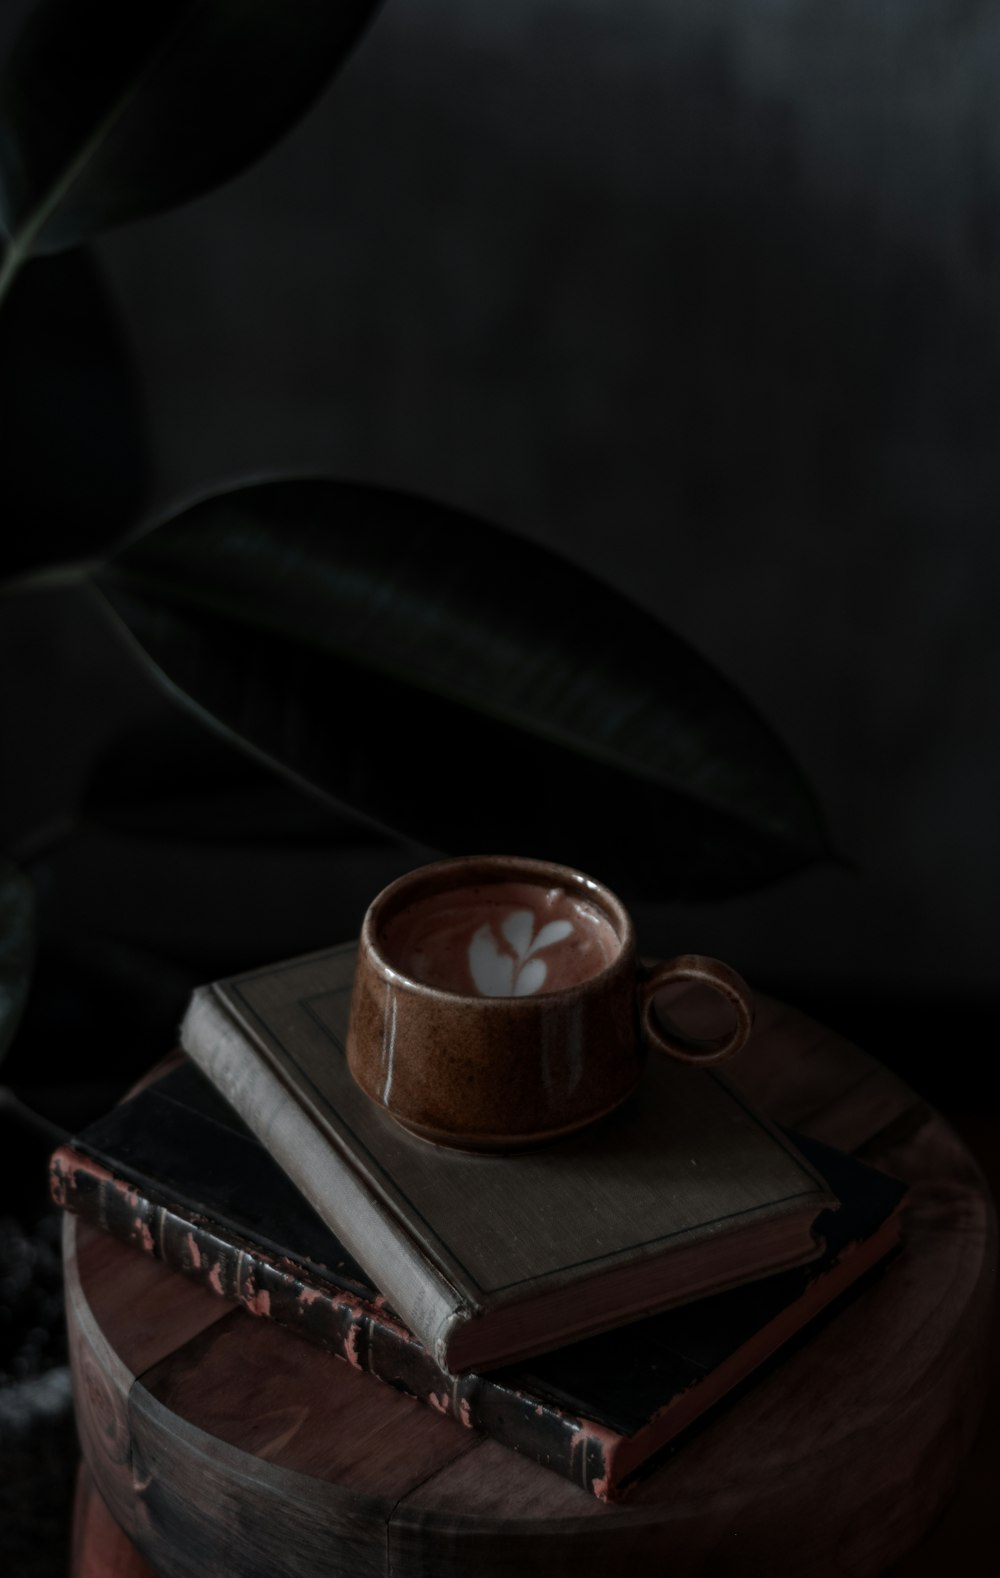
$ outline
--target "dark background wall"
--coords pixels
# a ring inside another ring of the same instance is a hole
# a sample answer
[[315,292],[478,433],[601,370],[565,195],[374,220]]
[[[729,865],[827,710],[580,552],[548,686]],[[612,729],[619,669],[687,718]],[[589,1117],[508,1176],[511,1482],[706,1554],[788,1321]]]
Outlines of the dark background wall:
[[[338,83],[288,140],[245,177],[187,208],[107,237],[99,249],[142,371],[156,463],[154,511],[246,474],[312,471],[387,482],[461,505],[559,549],[661,616],[746,689],[813,777],[855,871],[819,870],[740,901],[640,912],[647,947],[714,950],[906,1064],[900,1026],[960,1040],[985,1024],[1000,987],[994,896],[1000,775],[995,726],[1000,280],[999,7],[946,1],[690,0],[391,0]],[[42,875],[52,945],[86,977],[80,949],[115,945],[122,1017],[156,958],[174,970],[156,1001],[173,1002],[196,967],[234,964],[353,930],[369,895],[413,854],[379,846],[277,856],[112,840],[85,830]],[[9,826],[63,812],[97,748],[126,722],[162,708],[80,603],[65,597],[17,610],[1,635],[11,747]],[[54,1032],[36,1008],[32,1046]]]

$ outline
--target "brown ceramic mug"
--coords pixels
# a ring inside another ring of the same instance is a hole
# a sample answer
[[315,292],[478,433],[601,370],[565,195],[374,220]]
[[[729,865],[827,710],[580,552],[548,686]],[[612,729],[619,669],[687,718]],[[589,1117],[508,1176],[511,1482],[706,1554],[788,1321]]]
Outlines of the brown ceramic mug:
[[[613,892],[576,870],[539,860],[501,857],[470,857],[438,862],[406,874],[382,891],[367,910],[361,936],[347,1039],[349,1069],[362,1089],[408,1130],[437,1143],[470,1149],[506,1150],[545,1143],[592,1123],[622,1103],[637,1085],[646,1045],[701,1065],[718,1061],[742,1047],[753,1024],[753,1000],[746,985],[726,964],[696,955],[684,955],[650,968],[637,961],[633,922]],[[677,981],[709,986],[730,1005],[735,1020],[729,1033],[708,1042],[688,1041],[667,1032],[653,1015],[653,994]]]

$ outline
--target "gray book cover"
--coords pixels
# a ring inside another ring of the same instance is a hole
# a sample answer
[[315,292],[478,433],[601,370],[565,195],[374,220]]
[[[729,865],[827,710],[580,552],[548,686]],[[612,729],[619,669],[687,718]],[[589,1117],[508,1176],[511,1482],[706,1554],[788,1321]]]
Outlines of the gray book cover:
[[836,1204],[824,1181],[779,1132],[754,1112],[720,1075],[650,1055],[639,1090],[608,1122],[553,1146],[513,1156],[477,1155],[434,1147],[402,1130],[353,1083],[344,1051],[356,948],[352,944],[229,979],[196,992],[182,1032],[182,1042],[442,1365],[452,1370],[505,1362],[806,1259],[821,1249],[810,1230],[818,1213]]

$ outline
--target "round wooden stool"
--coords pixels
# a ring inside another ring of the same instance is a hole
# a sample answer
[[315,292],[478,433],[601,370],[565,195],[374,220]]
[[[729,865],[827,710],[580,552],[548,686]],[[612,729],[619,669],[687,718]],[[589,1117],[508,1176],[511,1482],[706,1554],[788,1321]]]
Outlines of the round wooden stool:
[[77,1417],[85,1464],[104,1507],[81,1496],[75,1578],[99,1575],[83,1523],[99,1524],[104,1508],[160,1578],[268,1578],[350,1574],[355,1578],[507,1578],[607,1575],[628,1566],[633,1573],[783,1578],[879,1575],[917,1540],[941,1509],[974,1431],[981,1405],[995,1256],[995,1220],[984,1180],[955,1134],[903,1082],[840,1037],[785,1006],[763,999],[753,1042],[729,1067],[749,1098],[775,1119],[862,1157],[911,1183],[902,1254],[859,1296],[688,1441],[621,1505],[603,1505],[569,1483],[168,1271],[159,1263],[66,1218],[66,1283]]

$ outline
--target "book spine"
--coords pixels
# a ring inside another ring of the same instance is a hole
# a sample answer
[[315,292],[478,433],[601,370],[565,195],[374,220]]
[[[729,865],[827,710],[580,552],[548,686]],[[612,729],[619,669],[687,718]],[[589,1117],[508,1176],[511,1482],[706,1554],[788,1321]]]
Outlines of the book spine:
[[316,1211],[406,1321],[442,1370],[448,1371],[450,1338],[477,1311],[463,1302],[440,1268],[432,1263],[284,1083],[261,1048],[232,1016],[210,986],[196,990],[181,1028],[181,1044],[253,1132]]
[[614,1493],[609,1467],[611,1434],[536,1397],[476,1374],[450,1376],[437,1367],[425,1348],[382,1305],[318,1283],[292,1260],[273,1258],[242,1242],[220,1236],[208,1221],[176,1207],[152,1202],[143,1192],[68,1145],[57,1149],[49,1163],[50,1191],[56,1204],[124,1243],[153,1257],[256,1316],[270,1319],[376,1379],[549,1468],[604,1499]]

